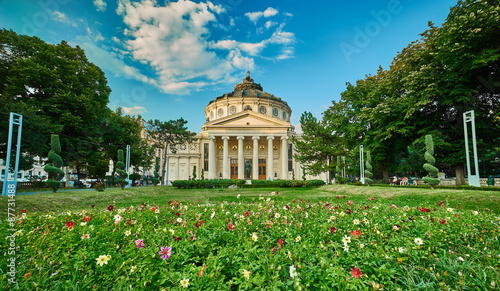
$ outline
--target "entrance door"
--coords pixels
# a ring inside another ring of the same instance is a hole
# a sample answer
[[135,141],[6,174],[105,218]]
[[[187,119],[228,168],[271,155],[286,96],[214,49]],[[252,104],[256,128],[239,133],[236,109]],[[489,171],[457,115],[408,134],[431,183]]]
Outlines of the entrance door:
[[259,170],[259,180],[266,180],[266,159],[260,159],[258,160],[259,164],[258,163]]
[[237,159],[230,159],[230,178],[233,179],[238,179],[238,166]]

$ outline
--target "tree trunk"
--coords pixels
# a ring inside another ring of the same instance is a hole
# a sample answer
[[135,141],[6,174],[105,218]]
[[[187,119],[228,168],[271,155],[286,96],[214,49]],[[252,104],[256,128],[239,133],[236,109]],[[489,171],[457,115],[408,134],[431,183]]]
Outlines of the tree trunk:
[[77,163],[76,167],[77,177],[77,182],[76,180],[77,186],[76,188],[79,188],[80,176],[80,167]]
[[384,163],[379,163],[380,168],[381,166],[382,175],[383,173],[383,178],[385,183],[388,184],[390,183],[388,170],[387,169],[387,165]]
[[458,164],[456,165],[455,166],[456,182],[456,186],[463,185],[465,184],[465,180],[464,165],[462,164]]
[[[163,155],[162,168],[160,178],[161,178],[160,183],[160,185],[165,185],[165,178],[166,170],[167,154],[168,144],[166,144],[163,150]],[[168,181],[167,182],[168,184]]]

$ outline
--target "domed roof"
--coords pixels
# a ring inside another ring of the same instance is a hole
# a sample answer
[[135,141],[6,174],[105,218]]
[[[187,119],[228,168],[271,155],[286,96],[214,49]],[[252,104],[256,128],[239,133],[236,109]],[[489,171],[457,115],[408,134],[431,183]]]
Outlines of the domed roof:
[[287,104],[285,101],[281,100],[282,99],[271,94],[263,91],[262,85],[254,82],[254,80],[250,77],[250,73],[251,72],[247,71],[247,76],[243,79],[242,83],[236,84],[234,91],[224,94],[218,97],[213,101],[224,98],[239,97],[249,97],[266,98],[282,102],[282,103]]

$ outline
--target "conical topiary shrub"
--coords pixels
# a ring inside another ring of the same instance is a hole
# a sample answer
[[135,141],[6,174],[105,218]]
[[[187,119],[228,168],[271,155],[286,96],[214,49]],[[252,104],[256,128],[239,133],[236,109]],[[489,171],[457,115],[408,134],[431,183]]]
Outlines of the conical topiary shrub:
[[434,153],[434,145],[432,137],[432,135],[426,135],[425,138],[426,151],[424,155],[425,159],[428,162],[423,165],[424,169],[430,173],[425,177],[424,178],[424,182],[429,184],[432,190],[433,188],[434,190],[434,186],[440,184],[440,179],[436,178],[438,171],[438,169],[434,166],[435,162],[435,158],[433,157]]
[[63,161],[59,154],[61,152],[61,148],[59,138],[59,136],[52,134],[51,137],[51,150],[49,151],[48,158],[49,163],[43,168],[48,174],[48,178],[47,183],[54,193],[60,188],[62,178],[65,176],[64,171],[60,169],[63,165]]
[[125,165],[124,161],[124,157],[123,150],[118,150],[118,161],[116,167],[117,168],[116,172],[118,173],[119,177],[117,180],[117,182],[121,187],[122,191],[128,183],[125,179],[127,178],[127,173],[125,170],[126,165]]
[[156,157],[155,169],[154,174],[154,178],[152,180],[153,185],[156,186],[158,185],[160,180],[159,179],[159,172],[158,172],[160,168],[159,163],[159,157]]
[[369,187],[369,185],[374,183],[374,181],[372,179],[373,175],[372,170],[373,172],[373,168],[371,164],[371,156],[370,151],[367,151],[367,155],[365,165],[365,182]]
[[340,184],[341,180],[341,178],[340,171],[341,173],[340,166],[340,160],[341,160],[340,156],[337,156],[336,171],[335,175],[335,179],[338,184]]

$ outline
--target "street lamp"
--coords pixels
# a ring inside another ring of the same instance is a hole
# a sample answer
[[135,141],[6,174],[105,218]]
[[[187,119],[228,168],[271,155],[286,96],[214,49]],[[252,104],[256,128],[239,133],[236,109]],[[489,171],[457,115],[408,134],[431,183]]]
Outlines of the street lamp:
[[[469,185],[473,186],[480,187],[480,177],[478,167],[477,147],[476,142],[475,123],[475,119],[474,110],[463,113],[464,126],[465,146],[467,166],[468,181]],[[470,160],[469,151],[469,141],[467,123],[469,122],[471,123],[472,135],[473,146],[474,166],[474,175],[471,174]]]
[[360,180],[362,184],[365,184],[364,162],[364,158],[363,145],[361,145],[359,146],[360,156]]

